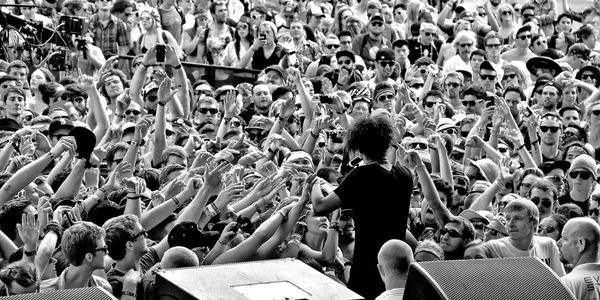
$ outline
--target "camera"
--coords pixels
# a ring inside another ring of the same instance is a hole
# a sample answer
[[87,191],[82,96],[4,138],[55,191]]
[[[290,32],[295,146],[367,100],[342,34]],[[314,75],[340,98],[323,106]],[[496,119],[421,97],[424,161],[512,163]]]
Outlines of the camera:
[[157,44],[159,45],[156,45],[156,60],[158,63],[162,63],[165,62],[166,49],[165,45],[161,44]]
[[325,95],[320,95],[319,97],[319,101],[323,104],[332,104],[334,100],[332,97]]
[[60,15],[59,23],[63,25],[62,30],[61,30],[63,34],[68,36],[73,35],[80,36],[84,36],[86,32],[87,28],[87,24],[85,19],[78,17],[66,15]]
[[49,59],[48,64],[50,70],[53,71],[66,71],[67,69],[67,59],[66,50],[64,49],[60,49]]

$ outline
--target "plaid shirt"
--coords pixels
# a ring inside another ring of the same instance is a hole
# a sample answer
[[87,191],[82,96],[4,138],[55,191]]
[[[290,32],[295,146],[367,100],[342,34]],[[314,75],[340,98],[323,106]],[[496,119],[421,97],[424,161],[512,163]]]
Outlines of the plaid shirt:
[[93,32],[94,44],[102,50],[103,55],[107,58],[111,56],[119,54],[118,47],[124,47],[128,48],[130,43],[130,34],[125,23],[112,15],[105,28],[100,21],[98,15],[93,15],[90,19],[90,30]]

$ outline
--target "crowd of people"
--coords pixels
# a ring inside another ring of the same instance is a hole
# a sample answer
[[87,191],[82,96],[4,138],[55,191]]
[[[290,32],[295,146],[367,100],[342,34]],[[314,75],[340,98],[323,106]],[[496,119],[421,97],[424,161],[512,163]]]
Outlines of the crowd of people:
[[[87,18],[89,26],[85,47],[73,51],[77,61],[74,75],[60,76],[44,67],[34,67],[18,59],[0,64],[0,296],[98,286],[120,299],[153,299],[156,274],[164,269],[294,257],[367,299],[402,299],[411,262],[536,256],[552,270],[578,299],[599,299],[600,245],[598,166],[600,142],[600,1],[582,11],[574,11],[566,0],[505,1],[493,0],[476,2],[400,0],[238,2],[191,0],[134,1],[128,0],[74,0],[54,1],[20,0],[37,7],[20,7],[10,13],[57,29],[59,13]],[[185,70],[183,61],[261,71],[258,77],[240,84],[216,86],[215,79],[226,80],[231,75],[216,73],[211,79]],[[135,55],[130,64],[118,55]]]

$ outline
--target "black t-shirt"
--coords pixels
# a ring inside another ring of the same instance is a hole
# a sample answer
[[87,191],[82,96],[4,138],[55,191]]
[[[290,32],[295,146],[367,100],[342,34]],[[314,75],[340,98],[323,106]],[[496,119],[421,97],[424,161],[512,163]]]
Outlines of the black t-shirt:
[[251,65],[252,69],[257,70],[262,70],[272,65],[278,65],[281,59],[287,54],[287,50],[280,45],[278,43],[270,57],[266,58],[264,53],[264,49],[262,47],[257,50],[253,53],[252,63]]
[[341,199],[343,209],[353,209],[353,215],[356,233],[354,257],[348,287],[367,299],[374,299],[386,289],[380,278],[377,263],[377,254],[383,244],[390,239],[397,239],[404,240],[407,227],[407,221],[413,180],[410,171],[405,167],[399,167],[395,166],[389,171],[377,164],[372,164],[359,167],[351,171],[335,191],[336,195]]
[[585,201],[581,202],[580,201],[576,201],[572,198],[568,192],[566,194],[558,198],[558,201],[560,205],[568,203],[573,203],[580,207],[582,209],[584,216],[588,216],[590,203],[589,199]]
[[441,40],[434,38],[431,44],[426,46],[421,44],[418,39],[418,37],[413,37],[408,39],[409,55],[408,57],[411,63],[414,64],[416,60],[422,57],[428,57],[432,59],[434,63],[437,61],[439,50],[442,44]]

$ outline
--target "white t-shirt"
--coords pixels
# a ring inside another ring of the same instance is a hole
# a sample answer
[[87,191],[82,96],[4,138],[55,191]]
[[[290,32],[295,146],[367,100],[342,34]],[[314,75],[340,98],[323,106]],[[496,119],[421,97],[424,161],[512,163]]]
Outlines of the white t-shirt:
[[375,300],[402,300],[403,298],[405,288],[395,288],[393,289],[384,291],[383,293],[378,296]]
[[574,294],[578,300],[583,300],[600,299],[600,264],[592,263],[577,265],[570,273],[562,277],[562,279],[565,284]]
[[520,250],[513,246],[510,240],[510,237],[505,237],[500,239],[489,241],[483,244],[485,250],[488,257],[493,258],[527,257],[537,257],[549,266],[559,277],[565,275],[564,267],[560,260],[559,251],[555,241],[548,237],[533,236],[533,240],[532,241],[533,247],[527,250]]

